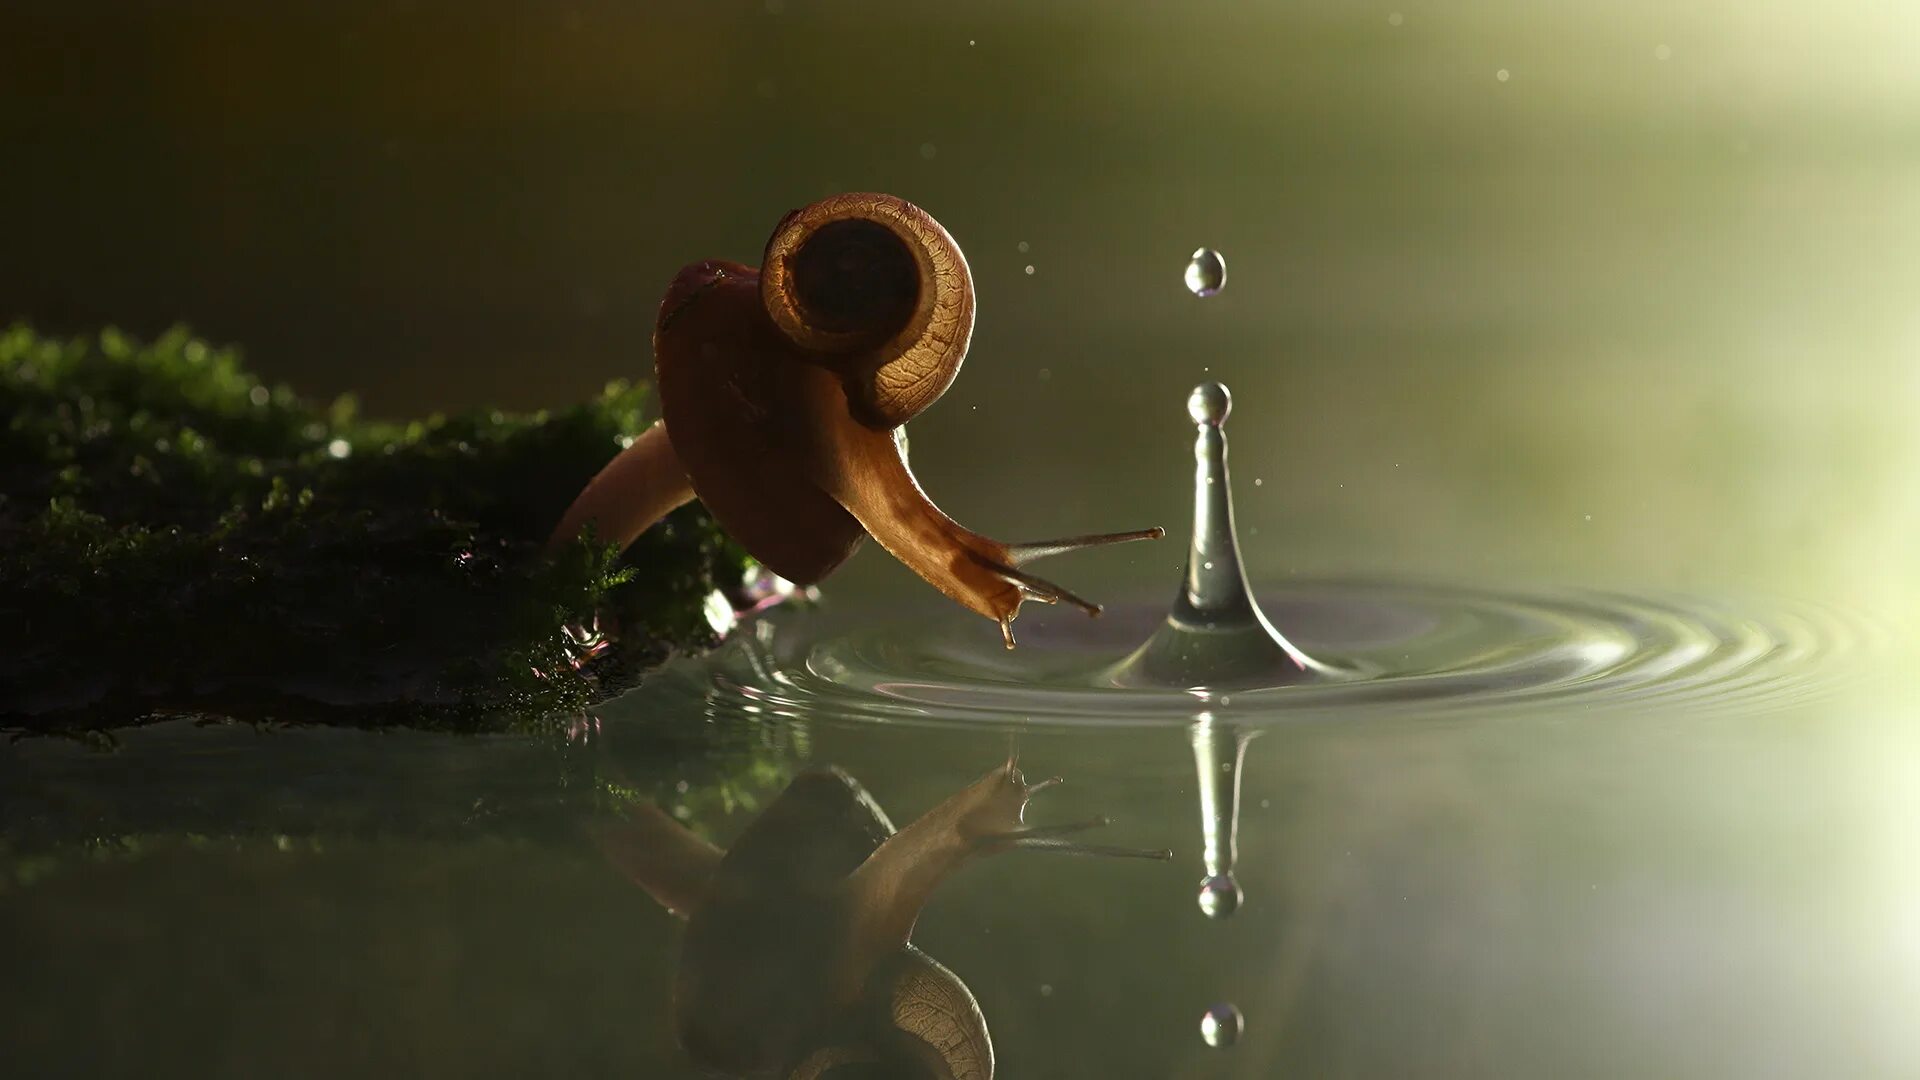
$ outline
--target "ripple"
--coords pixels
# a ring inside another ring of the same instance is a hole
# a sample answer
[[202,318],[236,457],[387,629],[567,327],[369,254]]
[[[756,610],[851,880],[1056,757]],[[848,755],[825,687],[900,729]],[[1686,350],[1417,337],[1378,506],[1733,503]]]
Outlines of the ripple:
[[1787,601],[1742,602],[1573,590],[1495,591],[1439,585],[1377,582],[1315,582],[1262,592],[1271,618],[1313,654],[1333,658],[1354,677],[1261,688],[1119,686],[1114,664],[1158,626],[1165,605],[1144,601],[1112,608],[1098,621],[1051,609],[1022,620],[1020,649],[1005,651],[992,627],[956,614],[917,624],[840,626],[821,613],[782,613],[744,628],[734,641],[703,660],[672,663],[638,692],[662,704],[704,708],[711,718],[770,716],[884,722],[1115,725],[1189,724],[1196,710],[1228,711],[1238,723],[1274,724],[1349,715],[1436,714],[1603,704],[1685,703],[1688,708],[1748,710],[1789,706],[1832,689],[1847,658],[1873,651],[1878,635],[1872,626],[1824,607]]

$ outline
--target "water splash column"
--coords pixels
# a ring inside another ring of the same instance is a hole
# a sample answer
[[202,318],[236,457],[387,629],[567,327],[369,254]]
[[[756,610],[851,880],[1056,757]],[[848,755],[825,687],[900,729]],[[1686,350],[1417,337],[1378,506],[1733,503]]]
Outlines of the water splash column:
[[1186,407],[1196,427],[1193,530],[1183,584],[1166,619],[1156,633],[1113,671],[1120,684],[1192,687],[1272,686],[1336,673],[1297,648],[1274,627],[1255,600],[1242,567],[1235,528],[1224,425],[1231,410],[1231,396],[1223,383],[1207,382],[1193,388]]

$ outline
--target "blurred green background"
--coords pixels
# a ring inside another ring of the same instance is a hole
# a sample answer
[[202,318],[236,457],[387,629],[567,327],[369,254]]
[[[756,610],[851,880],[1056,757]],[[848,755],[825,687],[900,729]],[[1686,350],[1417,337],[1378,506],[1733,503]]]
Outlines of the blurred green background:
[[[610,377],[646,374],[653,311],[675,268],[704,256],[752,260],[785,210],[837,190],[884,189],[923,204],[968,252],[981,298],[975,348],[955,389],[913,426],[916,470],[946,510],[984,532],[1023,537],[1164,522],[1177,536],[1159,552],[1091,555],[1068,579],[1172,580],[1188,497],[1183,392],[1205,373],[1233,387],[1241,518],[1255,575],[1385,571],[1673,586],[1754,585],[1856,603],[1910,594],[1920,333],[1920,12],[1901,4],[1384,2],[1051,4],[312,2],[84,2],[0,7],[1,311],[61,332],[111,323],[146,334],[183,319],[309,395],[355,392],[377,414],[407,414],[484,402],[524,407],[578,400]],[[1182,290],[1183,262],[1202,243],[1226,254],[1229,287],[1205,302]],[[906,588],[905,572],[876,556],[855,560],[843,590]]]

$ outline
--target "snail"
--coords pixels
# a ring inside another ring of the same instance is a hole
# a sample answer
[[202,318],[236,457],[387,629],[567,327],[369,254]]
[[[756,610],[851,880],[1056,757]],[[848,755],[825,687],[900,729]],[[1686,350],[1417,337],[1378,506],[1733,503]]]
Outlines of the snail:
[[1172,853],[1081,843],[1072,834],[1106,824],[1103,818],[1058,825],[1025,825],[1023,808],[1034,794],[1061,781],[1057,777],[1029,785],[1012,758],[898,832],[862,785],[838,769],[813,769],[799,775],[724,854],[651,804],[637,807],[625,826],[599,835],[611,860],[664,907],[688,920],[674,983],[673,1022],[680,1044],[702,1066],[733,1074],[805,1080],[883,1076],[991,1080],[995,1058],[985,1019],[966,984],[910,942],[921,907],[949,874],[979,857],[1018,848],[1168,860]]
[[1097,616],[1099,606],[1023,569],[1034,559],[1086,547],[1164,536],[1161,528],[1020,544],[1004,543],[970,531],[944,514],[921,489],[909,468],[903,426],[946,392],[967,354],[974,318],[974,288],[965,257],[948,232],[923,210],[895,196],[860,193],[836,195],[785,215],[770,237],[760,269],[725,261],[700,261],[679,271],[661,305],[654,333],[656,376],[663,416],[589,482],[556,527],[548,548],[570,542],[590,523],[597,538],[624,547],[662,515],[696,496],[744,549],[775,573],[801,586],[818,582],[845,561],[868,535],[934,587],[964,607],[999,623],[1007,648],[1014,645],[1011,624],[1023,601],[1067,602]]

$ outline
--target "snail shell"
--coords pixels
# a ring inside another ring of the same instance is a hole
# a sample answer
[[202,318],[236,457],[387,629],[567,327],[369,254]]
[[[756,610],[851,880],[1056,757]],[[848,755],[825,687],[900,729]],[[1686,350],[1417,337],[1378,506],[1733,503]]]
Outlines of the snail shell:
[[889,195],[853,193],[834,196],[788,214],[772,233],[763,258],[760,294],[769,317],[787,338],[840,377],[853,416],[871,428],[890,429],[902,425],[940,397],[956,378],[969,347],[975,315],[974,285],[964,254],[943,227],[917,206]]

